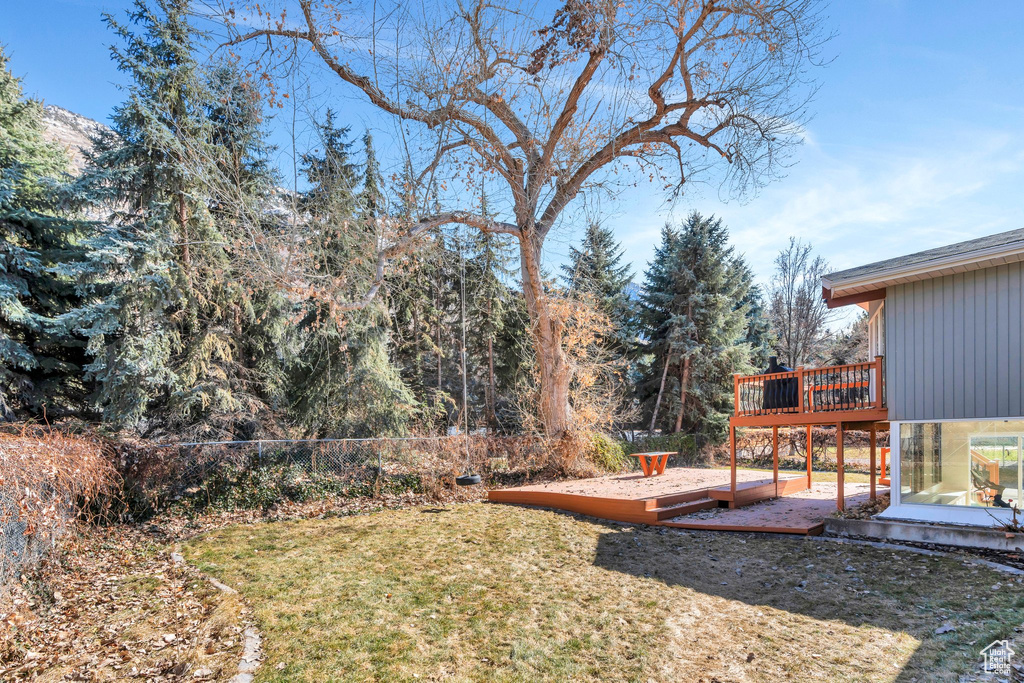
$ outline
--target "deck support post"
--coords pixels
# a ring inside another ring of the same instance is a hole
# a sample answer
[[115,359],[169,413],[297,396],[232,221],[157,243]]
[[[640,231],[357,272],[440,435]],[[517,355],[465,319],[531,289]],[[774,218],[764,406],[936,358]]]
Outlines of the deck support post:
[[837,422],[836,427],[837,468],[837,509],[842,512],[845,508],[844,479],[844,463],[843,440],[843,427],[842,422]]
[[778,426],[773,426],[772,431],[772,442],[773,464],[773,480],[776,495],[778,495],[779,465],[779,430]]
[[876,500],[876,443],[877,439],[876,432],[876,426],[873,422],[869,431],[870,452],[869,459],[869,464],[870,500]]
[[807,484],[807,488],[811,490],[812,484],[812,467],[813,429],[813,425],[807,425],[806,429],[807,433],[806,435],[807,447],[806,462]]
[[730,424],[729,431],[730,457],[730,487],[732,500],[735,501],[737,486],[737,463],[736,442],[735,427]]

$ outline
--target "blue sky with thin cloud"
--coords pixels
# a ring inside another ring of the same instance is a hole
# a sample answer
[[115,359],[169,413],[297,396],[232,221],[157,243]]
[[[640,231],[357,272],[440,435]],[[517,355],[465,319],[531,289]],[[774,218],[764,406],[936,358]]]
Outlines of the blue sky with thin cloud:
[[[985,3],[894,0],[835,1],[828,10],[827,25],[838,34],[825,50],[832,61],[816,73],[821,85],[804,138],[785,177],[746,199],[723,201],[715,187],[694,187],[673,207],[665,206],[657,187],[642,183],[621,193],[617,202],[602,201],[603,220],[615,230],[640,278],[666,220],[677,220],[693,209],[721,217],[730,229],[735,247],[746,255],[762,282],[770,277],[773,257],[791,235],[807,240],[837,269],[999,231],[1024,227],[1024,28],[1024,3],[1006,0]],[[0,21],[0,41],[7,46],[15,73],[23,77],[29,94],[103,121],[122,96],[115,84],[123,80],[109,59],[110,34],[99,19],[102,11],[120,12],[129,4],[122,0],[4,0]],[[383,141],[396,130],[353,94],[331,90],[335,107],[356,132],[368,127]],[[565,228],[549,243],[548,265],[555,265],[578,238],[582,226]],[[283,150],[280,162],[286,170],[292,162]]]

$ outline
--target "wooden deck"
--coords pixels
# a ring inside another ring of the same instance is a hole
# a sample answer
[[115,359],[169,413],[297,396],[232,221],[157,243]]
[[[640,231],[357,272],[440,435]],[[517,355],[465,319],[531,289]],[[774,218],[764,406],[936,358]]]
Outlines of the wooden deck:
[[[718,509],[662,521],[661,525],[694,530],[749,531],[806,535],[817,535],[823,532],[823,520],[834,512],[837,489],[835,483],[814,483],[811,489],[736,509]],[[857,505],[867,501],[869,497],[868,484],[846,484],[846,505]]]
[[[488,498],[491,502],[531,505],[580,513],[607,520],[709,530],[750,531],[802,534],[820,534],[824,518],[835,509],[836,486],[832,484],[815,484],[808,490],[806,475],[780,475],[778,482],[758,471],[738,470],[735,496],[731,490],[729,470],[674,468],[657,477],[646,478],[642,474],[616,475],[590,479],[554,482],[488,491]],[[847,500],[852,503],[867,498],[867,486],[849,486]]]

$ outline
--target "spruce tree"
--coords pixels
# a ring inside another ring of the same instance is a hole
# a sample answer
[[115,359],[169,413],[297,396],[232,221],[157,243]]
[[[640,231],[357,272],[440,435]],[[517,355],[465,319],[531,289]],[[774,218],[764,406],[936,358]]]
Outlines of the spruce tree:
[[[459,257],[453,231],[438,228],[425,235],[421,247],[394,260],[384,282],[393,326],[396,360],[406,384],[412,389],[421,408],[421,419],[426,430],[443,432],[455,418],[458,403],[452,396],[461,393],[460,367],[458,355],[459,275]],[[394,192],[398,200],[393,220],[404,225],[419,220],[425,205],[436,203],[436,187],[420,188],[407,160]]]
[[594,297],[613,324],[616,334],[613,343],[619,355],[627,355],[634,349],[636,338],[636,310],[629,292],[634,275],[629,263],[622,263],[624,251],[620,243],[615,240],[613,230],[592,222],[588,227],[580,248],[571,247],[568,262],[562,265],[563,279],[570,292],[583,292]]
[[[296,419],[311,434],[331,436],[365,436],[400,435],[406,431],[415,409],[415,400],[404,384],[389,355],[390,340],[386,309],[381,301],[341,317],[326,301],[306,301],[298,332],[301,348],[292,375],[292,409]],[[330,110],[319,127],[319,149],[304,155],[302,171],[310,187],[303,197],[303,209],[311,222],[306,229],[315,233],[314,271],[343,282],[360,280],[358,269],[368,270],[373,264],[369,257],[376,253],[377,222],[381,208],[380,179],[371,136],[364,136],[366,166],[363,174],[353,159],[348,127],[338,127]]]
[[637,384],[637,395],[649,416],[649,431],[653,431],[664,414],[666,390],[672,391],[669,382],[669,370],[679,359],[681,348],[681,324],[674,312],[682,307],[673,270],[679,243],[679,232],[668,223],[662,229],[660,242],[646,271],[642,290],[640,319],[646,344],[644,349],[649,359],[649,366]]
[[[717,440],[724,435],[732,400],[731,374],[749,368],[749,347],[746,341],[748,309],[739,303],[748,295],[750,283],[747,267],[727,244],[728,234],[720,220],[692,213],[678,230],[666,227],[661,245],[649,270],[644,296],[644,313],[650,350],[654,358],[645,383],[652,425],[661,425],[665,431],[691,431]],[[649,390],[657,386],[657,393]]]
[[[474,231],[468,239],[466,266],[468,324],[471,330],[468,345],[478,383],[483,387],[484,424],[491,429],[497,428],[497,410],[499,386],[496,365],[496,345],[506,322],[506,311],[512,304],[514,293],[507,284],[515,274],[513,268],[515,247],[500,235],[484,232]],[[481,213],[485,216],[491,215],[486,195],[481,192]]]
[[83,338],[72,333],[63,317],[79,303],[70,269],[81,256],[80,243],[85,224],[60,212],[54,186],[63,178],[69,162],[62,148],[45,140],[42,104],[23,96],[20,81],[10,71],[8,57],[0,46],[0,419],[13,419],[15,409],[32,416],[58,417],[83,410],[84,391],[79,375],[85,360]]
[[737,304],[746,310],[747,327],[745,339],[750,348],[750,361],[754,368],[765,368],[774,346],[775,340],[765,306],[764,296],[760,285],[753,282],[753,276],[747,268],[747,277],[750,283],[747,295]]
[[[254,360],[246,347],[261,324],[274,339],[276,320],[267,320],[268,305],[254,297],[241,245],[251,243],[253,234],[241,234],[237,212],[262,200],[270,178],[265,169],[256,103],[238,97],[237,76],[219,69],[210,74],[195,61],[194,46],[205,38],[190,25],[188,0],[137,0],[126,24],[108,15],[105,19],[122,43],[111,51],[121,71],[129,77],[126,100],[113,112],[113,133],[98,138],[89,164],[75,191],[94,210],[110,214],[105,226],[89,239],[89,262],[79,270],[80,279],[92,302],[79,313],[79,326],[89,337],[89,349],[95,360],[87,367],[97,384],[96,403],[107,421],[120,425],[187,433],[195,438],[253,436],[267,407],[266,348]],[[230,184],[231,201],[215,189]]]

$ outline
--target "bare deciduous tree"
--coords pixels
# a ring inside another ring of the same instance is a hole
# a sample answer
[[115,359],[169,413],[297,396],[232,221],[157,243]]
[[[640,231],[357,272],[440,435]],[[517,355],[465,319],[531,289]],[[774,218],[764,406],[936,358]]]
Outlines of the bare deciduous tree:
[[776,268],[769,290],[769,317],[778,339],[778,354],[786,365],[794,367],[823,361],[828,337],[828,323],[832,320],[832,315],[821,295],[821,277],[828,273],[828,264],[819,256],[812,258],[812,246],[791,237],[787,248],[781,251],[775,260]]
[[[799,141],[806,105],[814,89],[806,75],[822,42],[817,0],[567,0],[551,14],[541,6],[497,0],[401,2],[344,5],[326,0],[272,0],[252,6],[223,3],[230,49],[238,53],[247,47],[261,66],[284,54],[298,60],[303,51],[379,109],[398,119],[400,131],[415,131],[406,150],[420,180],[440,187],[435,204],[408,225],[392,226],[380,247],[375,275],[362,294],[339,304],[339,308],[363,306],[378,290],[389,259],[416,244],[417,237],[441,224],[457,222],[488,232],[510,234],[518,240],[523,287],[531,320],[540,386],[540,413],[547,433],[559,436],[572,422],[570,391],[572,372],[562,341],[564,328],[546,289],[541,268],[545,239],[577,198],[650,181],[669,196],[678,196],[687,182],[717,182],[733,194],[761,185],[776,176],[790,146]],[[485,216],[469,201],[482,179],[489,178],[488,191],[505,221]],[[285,12],[288,4],[300,10],[297,18]]]

